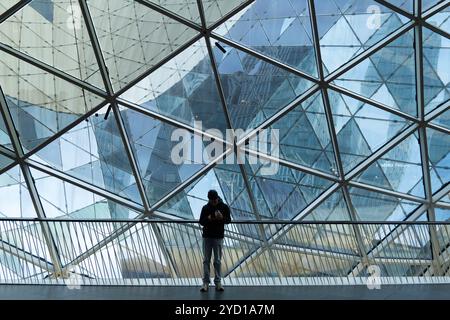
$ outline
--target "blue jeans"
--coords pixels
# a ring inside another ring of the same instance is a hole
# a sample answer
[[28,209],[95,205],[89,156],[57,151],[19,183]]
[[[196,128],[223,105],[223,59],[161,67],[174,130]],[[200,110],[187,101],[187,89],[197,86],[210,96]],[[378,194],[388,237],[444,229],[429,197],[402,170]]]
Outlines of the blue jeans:
[[203,276],[203,284],[210,284],[210,264],[212,253],[214,251],[214,260],[213,262],[215,274],[214,282],[217,286],[221,281],[221,263],[223,243],[223,239],[209,238],[203,238],[203,267],[204,271]]

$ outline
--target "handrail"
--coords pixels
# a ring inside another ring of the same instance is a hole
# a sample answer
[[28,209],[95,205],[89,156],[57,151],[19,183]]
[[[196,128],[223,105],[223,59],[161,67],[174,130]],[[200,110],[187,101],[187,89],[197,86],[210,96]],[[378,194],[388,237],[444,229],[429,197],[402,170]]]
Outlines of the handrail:
[[[391,278],[398,282],[403,278],[439,281],[450,281],[450,222],[405,221],[297,221],[267,219],[262,221],[236,220],[225,226],[223,249],[223,274],[225,283],[238,285],[306,283],[325,277],[333,283],[361,281],[356,279],[367,278],[370,266],[379,266],[382,278]],[[0,251],[4,257],[0,262],[0,283],[38,283],[61,284],[73,275],[79,275],[83,284],[98,285],[197,285],[202,276],[203,260],[202,232],[198,220],[142,219],[69,219],[47,218],[0,218]],[[52,264],[42,230],[43,225],[52,234],[62,266],[61,273]],[[431,254],[430,229],[435,229],[439,246],[438,255]],[[353,225],[360,225],[361,238],[356,236]]]
[[[450,225],[450,221],[405,221],[401,220],[397,221],[376,221],[372,220],[368,221],[357,221],[335,220],[322,221],[302,220],[277,220],[269,219],[267,220],[232,220],[229,224],[285,224],[302,225],[309,224],[326,225],[330,224],[341,225],[415,225]],[[90,219],[69,219],[47,218],[22,218],[18,217],[10,218],[1,217],[0,222],[5,221],[51,222],[67,222],[80,223],[87,222],[92,223],[96,222],[107,223],[109,222],[114,223],[149,223],[153,224],[158,223],[172,223],[176,224],[199,223],[199,220],[189,219],[173,219],[175,220],[157,218],[151,219],[146,218],[144,219],[98,219],[94,218]]]

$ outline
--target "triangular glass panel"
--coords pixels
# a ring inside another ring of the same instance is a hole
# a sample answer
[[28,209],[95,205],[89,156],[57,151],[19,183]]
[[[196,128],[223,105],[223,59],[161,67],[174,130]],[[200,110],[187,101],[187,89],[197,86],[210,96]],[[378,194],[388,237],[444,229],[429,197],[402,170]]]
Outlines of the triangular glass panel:
[[113,112],[105,121],[104,115],[108,108],[104,108],[84,121],[33,155],[32,159],[54,168],[89,183],[141,204],[142,202],[122,140]]
[[214,76],[205,41],[201,39],[171,60],[153,72],[129,90],[124,93],[121,97],[143,107],[194,127],[199,125],[196,121],[201,123],[202,129],[219,129],[225,136],[225,131],[228,127]]
[[[212,159],[206,154],[205,146],[201,136],[160,121],[130,109],[122,108],[121,112],[127,134],[137,161],[138,167],[146,190],[147,198],[152,206],[171,191],[198,171]],[[224,150],[210,155],[214,158],[220,155]]]
[[0,53],[0,79],[5,97],[21,142],[25,152],[33,149],[98,105],[103,102],[101,98],[91,93],[35,67],[6,53]]
[[205,17],[206,22],[208,26],[216,22],[237,7],[242,4],[246,2],[245,0],[201,0],[203,4],[203,9]]
[[432,123],[448,128],[446,129],[450,129],[450,110],[447,110],[437,117],[431,121]]
[[426,28],[423,28],[423,64],[425,112],[430,112],[437,106],[448,101],[450,98],[450,77],[449,72],[445,71],[450,69],[450,40],[438,34],[433,32]]
[[372,0],[358,1],[351,3],[348,1],[339,1],[326,0],[315,3],[315,9],[317,20],[321,51],[321,56],[325,73],[330,73],[338,68],[372,44],[374,38],[379,38],[388,34],[400,27],[403,23],[396,13]]
[[[230,208],[232,220],[255,220],[256,216],[253,211],[250,198],[245,187],[244,181],[238,166],[233,164],[219,164],[200,177],[176,195],[166,203],[161,206],[157,211],[186,219],[199,219],[202,207],[208,203],[207,194],[210,189],[214,189],[218,192],[219,196]],[[232,228],[234,232],[241,235],[260,239],[261,235],[256,225],[239,224],[237,225],[228,225],[227,228]]]
[[[410,114],[416,116],[417,112],[416,104],[411,102],[416,100],[415,67],[413,39],[413,31],[409,31],[403,35],[358,64],[338,78],[335,83],[359,94]],[[389,95],[376,94],[379,90],[388,91]]]
[[301,220],[308,221],[352,221],[351,217],[348,211],[342,191],[339,189],[324,200],[319,206]]
[[382,156],[359,175],[354,180],[387,189],[404,193],[408,193],[420,197],[424,197],[422,163],[421,159],[419,142],[417,134],[412,134],[388,152]]
[[200,25],[201,23],[200,15],[199,14],[197,2],[194,0],[185,1],[175,0],[152,0],[148,1],[156,4],[184,18],[192,21]]
[[186,219],[194,219],[198,220],[203,206],[207,204],[208,201],[207,194],[210,189],[215,189],[218,193],[220,198],[224,200],[224,197],[215,174],[214,170],[209,170],[208,172],[197,179],[159,208],[158,207],[158,212],[172,215]]
[[0,145],[1,145],[11,150],[13,149],[9,135],[6,127],[2,116],[0,116]]
[[[344,95],[339,94],[332,90],[329,90],[329,100],[336,132],[342,164],[345,172],[350,170],[359,163],[369,156],[376,150],[389,141],[407,125],[408,121],[392,114]],[[327,148],[331,153],[332,147],[330,142]]]
[[13,163],[14,161],[14,160],[8,157],[7,157],[0,153],[0,172],[2,172],[4,168]]
[[439,3],[443,1],[441,0],[422,0],[422,12],[424,12],[428,10]]
[[131,209],[114,202],[92,192],[78,187],[70,183],[63,181],[56,177],[51,176],[38,170],[32,169],[31,170],[45,214],[49,218],[93,219],[132,219],[137,217],[139,213]]
[[436,221],[450,221],[450,210],[445,208],[441,208],[435,207],[435,215]]
[[0,29],[0,42],[24,53],[49,65],[100,88],[104,88],[103,82],[91,43],[86,25],[79,5],[76,1],[56,0],[37,0],[24,7],[1,24]]
[[[450,136],[443,132],[427,128],[426,131],[427,135],[428,155],[430,163],[430,170],[433,171],[431,179],[432,183],[432,191],[435,192],[439,190],[442,186],[450,181],[450,170],[449,166],[450,156]],[[433,172],[437,176],[433,180]]]
[[358,220],[365,221],[386,221],[391,220],[398,221],[403,220],[421,204],[419,203],[411,202],[388,195],[375,192],[364,189],[352,187],[349,190],[351,200],[358,216]]
[[237,14],[216,29],[216,32],[225,37],[242,44],[297,69],[317,77],[316,61],[312,39],[311,25],[309,20],[308,1],[304,0],[292,2],[287,2],[280,0],[257,0],[249,5],[245,11],[241,14]]
[[[272,217],[269,207],[260,190],[252,178],[247,174],[250,189],[252,194],[250,195],[246,186],[244,177],[241,170],[246,170],[243,172],[249,172],[245,168],[246,164],[241,164],[241,168],[236,164],[231,164],[225,163],[220,165],[215,168],[218,181],[222,188],[222,192],[230,205],[232,219],[239,220],[248,220],[252,221],[268,219]],[[250,224],[239,224],[235,226],[236,232],[245,236],[261,240],[264,239],[263,231],[264,227],[260,225]],[[256,206],[256,210],[253,208],[252,197]]]
[[433,15],[429,18],[428,17],[427,22],[444,31],[448,33],[450,32],[450,21],[449,16],[450,8],[448,7],[443,10]]
[[390,0],[386,1],[410,13],[413,13],[414,7],[414,0]]
[[107,0],[89,0],[88,3],[98,38],[113,87],[117,90],[122,88],[145,71],[156,65],[169,54],[190,40],[196,35],[196,31],[135,1],[129,0],[117,0],[112,2]]
[[[273,156],[277,156],[288,161],[330,173],[334,173],[335,161],[332,153],[326,152],[325,148],[330,142],[330,136],[328,130],[325,114],[320,94],[316,94],[306,100],[281,118],[264,131],[253,137],[247,145],[248,149],[256,151]],[[263,150],[265,143],[268,146]],[[278,149],[277,155],[273,153]]]
[[3,0],[0,4],[0,15],[4,14],[5,12],[19,2],[21,0]]
[[0,217],[9,218],[36,218],[38,217],[22,173],[18,165],[0,175]]
[[[309,247],[320,248],[324,249],[323,244],[329,242],[332,248],[327,248],[335,251],[356,254],[358,253],[357,241],[351,226],[344,224],[316,225],[313,224],[309,225],[300,225],[293,227],[298,230],[288,234],[295,243],[296,236],[293,240],[292,237],[297,233],[305,234],[312,233],[308,243],[302,243]],[[352,221],[345,202],[342,191],[339,189],[328,197],[316,208],[302,219],[304,221]],[[338,239],[342,239],[337,242],[335,241]],[[345,246],[343,240],[345,238]]]
[[224,53],[216,47],[213,48],[216,62],[228,109],[233,127],[245,130],[257,127],[260,124],[266,119],[274,114],[313,85],[313,83],[305,79],[290,73],[270,64],[229,46],[223,45],[226,52]]
[[[248,175],[252,191],[255,196],[259,195],[263,201],[256,201],[266,205],[262,208],[258,205],[261,215],[269,209],[270,214],[273,218],[283,220],[289,220],[299,215],[306,206],[313,201],[326,189],[331,186],[332,182],[318,177],[291,169],[274,162],[265,161],[262,163],[253,164],[248,156],[249,165],[245,167]],[[270,170],[270,174],[266,173]]]

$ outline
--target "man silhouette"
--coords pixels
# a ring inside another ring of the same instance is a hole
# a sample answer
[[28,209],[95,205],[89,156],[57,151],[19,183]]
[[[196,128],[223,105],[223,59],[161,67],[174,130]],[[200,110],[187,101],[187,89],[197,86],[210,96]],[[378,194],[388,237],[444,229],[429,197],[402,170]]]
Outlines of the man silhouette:
[[227,224],[231,222],[230,211],[229,207],[224,203],[222,201],[215,190],[210,190],[208,193],[208,199],[209,201],[202,209],[199,222],[203,227],[203,258],[203,285],[201,289],[202,293],[208,291],[210,280],[210,264],[212,252],[214,252],[214,262],[213,262],[215,273],[214,283],[217,291],[225,291],[221,283],[221,265],[224,231],[224,224]]

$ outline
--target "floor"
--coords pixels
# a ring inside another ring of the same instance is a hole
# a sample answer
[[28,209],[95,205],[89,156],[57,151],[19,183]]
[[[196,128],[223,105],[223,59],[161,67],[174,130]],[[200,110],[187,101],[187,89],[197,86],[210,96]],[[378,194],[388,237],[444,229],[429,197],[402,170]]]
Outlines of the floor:
[[165,286],[153,287],[143,287],[83,286],[79,289],[70,289],[66,286],[36,285],[0,285],[0,300],[124,300],[310,300],[365,300],[380,299],[384,300],[399,299],[428,300],[450,299],[450,284],[421,284],[419,285],[382,285],[380,289],[369,290],[366,286],[301,286],[289,287],[285,286],[237,287],[230,286],[226,287],[224,292],[216,292],[212,286],[208,293],[201,293],[197,287],[169,287]]

